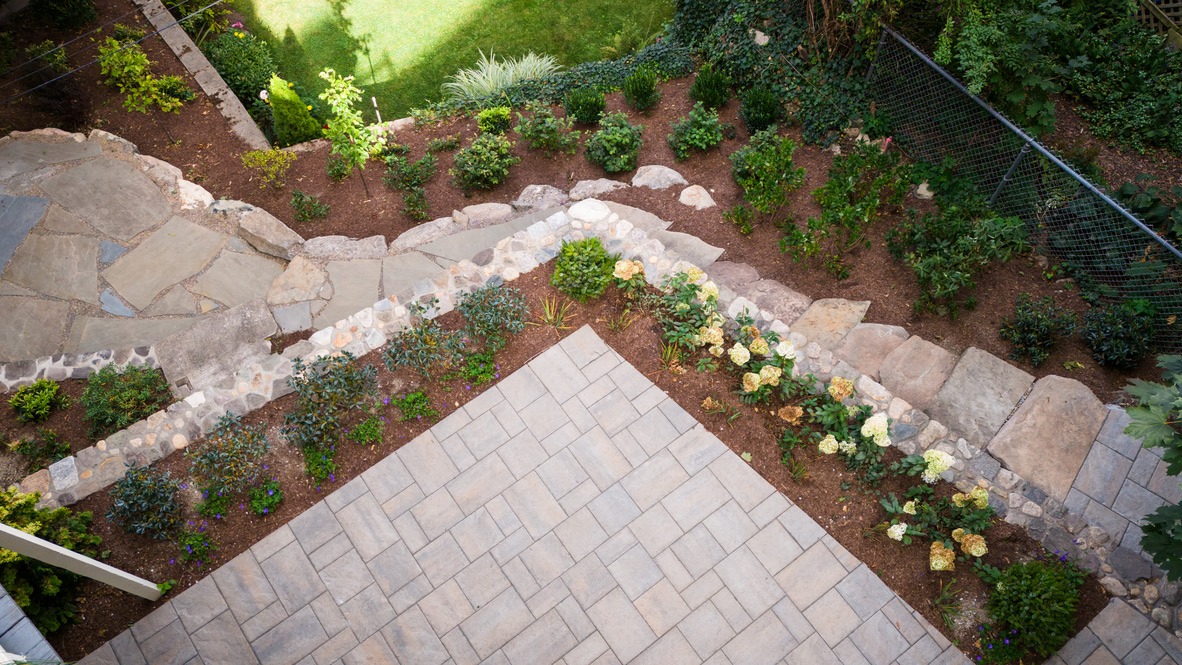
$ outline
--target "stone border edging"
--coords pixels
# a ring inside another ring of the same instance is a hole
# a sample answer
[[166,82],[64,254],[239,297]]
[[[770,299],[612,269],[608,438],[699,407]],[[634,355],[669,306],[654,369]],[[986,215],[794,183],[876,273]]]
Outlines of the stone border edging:
[[141,346],[130,349],[108,350],[85,353],[61,353],[29,360],[0,363],[0,393],[5,393],[40,379],[63,380],[84,378],[108,365],[146,365],[154,368],[159,366],[153,346]]

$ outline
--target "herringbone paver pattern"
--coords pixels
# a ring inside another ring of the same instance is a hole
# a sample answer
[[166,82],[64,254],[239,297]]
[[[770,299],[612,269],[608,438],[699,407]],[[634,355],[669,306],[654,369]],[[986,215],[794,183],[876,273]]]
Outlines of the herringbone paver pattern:
[[326,665],[330,663],[470,664],[593,663],[823,664],[960,663],[967,659],[861,563],[664,394],[585,327],[144,619],[82,662],[87,663]]

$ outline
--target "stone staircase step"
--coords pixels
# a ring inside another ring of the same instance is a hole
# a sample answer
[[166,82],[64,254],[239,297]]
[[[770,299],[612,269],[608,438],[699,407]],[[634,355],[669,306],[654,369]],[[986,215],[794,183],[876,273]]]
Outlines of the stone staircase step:
[[391,256],[383,260],[382,279],[382,293],[384,297],[388,297],[414,285],[422,279],[431,278],[439,274],[443,269],[427,255],[417,251],[413,251]]
[[918,336],[911,336],[884,357],[878,369],[879,381],[888,391],[919,409],[927,411],[941,388],[956,366],[957,356],[943,348]]
[[971,346],[960,358],[948,379],[940,389],[929,412],[932,418],[959,432],[974,446],[982,448],[995,436],[1018,403],[1035,382],[1032,375],[983,350]]
[[[264,340],[279,330],[265,301],[260,298],[212,315],[204,317],[190,324],[187,328],[156,343],[155,350],[159,364],[171,385],[186,385],[193,390],[199,390],[233,375],[239,369],[260,361],[270,354],[270,343]],[[217,340],[218,344],[210,344],[211,340]]]
[[849,331],[862,321],[870,305],[870,301],[853,301],[832,298],[814,301],[805,313],[791,325],[792,329],[826,349],[833,350]]
[[873,323],[859,323],[853,327],[833,349],[834,354],[843,359],[861,373],[869,376],[878,381],[880,368],[886,357],[909,338],[909,333],[903,327]]
[[665,230],[649,232],[649,237],[659,241],[669,250],[675,253],[682,259],[691,263],[704,270],[708,269],[723,253],[724,249],[713,246],[690,234]]
[[535,216],[542,213],[534,213],[508,222],[486,227],[461,231],[418,246],[417,250],[425,254],[447,260],[444,266],[470,258],[482,250],[494,246],[501,240],[520,230],[524,229],[537,221]]
[[771,312],[775,318],[787,325],[792,326],[811,305],[812,299],[774,280],[761,279],[744,286],[738,294],[755,303],[760,309]]

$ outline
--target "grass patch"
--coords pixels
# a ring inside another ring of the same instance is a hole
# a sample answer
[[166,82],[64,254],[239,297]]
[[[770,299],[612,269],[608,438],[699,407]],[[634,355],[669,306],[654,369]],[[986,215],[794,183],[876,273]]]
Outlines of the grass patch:
[[[563,4],[561,11],[545,0],[263,0],[241,0],[234,6],[244,15],[247,28],[271,44],[282,76],[318,93],[325,87],[316,74],[325,67],[356,76],[356,84],[377,99],[384,120],[406,116],[411,108],[442,99],[441,85],[457,69],[474,66],[482,50],[500,57],[522,55],[530,51],[553,54],[564,67],[601,58],[601,48],[629,24],[651,27],[649,34],[673,17],[673,0],[584,0]],[[372,104],[366,103],[367,117],[372,116]]]

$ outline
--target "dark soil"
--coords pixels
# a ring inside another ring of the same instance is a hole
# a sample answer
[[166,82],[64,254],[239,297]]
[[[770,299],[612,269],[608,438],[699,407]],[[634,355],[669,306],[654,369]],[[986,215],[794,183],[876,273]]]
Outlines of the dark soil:
[[[513,338],[497,358],[500,376],[506,376],[580,326],[588,323],[609,344],[738,453],[751,453],[753,468],[821,524],[832,535],[961,648],[972,655],[978,618],[970,610],[982,607],[987,589],[967,568],[950,573],[930,573],[926,543],[905,547],[869,531],[884,519],[877,492],[902,494],[916,480],[891,477],[875,490],[861,487],[837,459],[803,449],[797,454],[809,471],[800,482],[790,478],[776,442],[783,425],[764,409],[743,408],[743,415],[730,427],[718,416],[705,413],[700,405],[706,396],[728,399],[737,379],[725,373],[675,372],[660,366],[660,330],[651,317],[641,316],[622,332],[613,332],[606,323],[626,304],[613,288],[602,300],[574,306],[566,331],[538,325]],[[219,545],[215,555],[200,565],[178,563],[176,545],[129,534],[98,516],[94,527],[112,554],[107,563],[152,580],[176,579],[174,593],[185,589],[434,424],[416,421],[399,424],[394,407],[384,407],[378,412],[388,419],[382,445],[366,448],[344,441],[338,449],[335,482],[317,486],[304,475],[300,453],[281,441],[278,431],[285,413],[293,406],[294,396],[286,396],[245,417],[246,422],[265,424],[272,447],[266,458],[268,476],[280,479],[286,500],[275,513],[261,519],[245,511],[244,499],[237,499],[230,514],[207,525],[207,531]],[[84,583],[79,622],[51,638],[56,649],[67,659],[80,658],[152,610],[156,604],[134,599],[96,583]],[[372,353],[361,362],[377,366],[381,396],[392,396],[418,389],[425,390],[443,418],[485,389],[458,381],[425,383],[408,369],[390,373]],[[1019,528],[999,521],[985,533],[991,550],[984,560],[999,567],[1039,555],[1042,549]],[[524,292],[533,311],[539,311],[542,299],[559,295],[548,283],[551,269],[545,265],[512,284]],[[949,628],[932,602],[942,586],[953,580],[966,614]],[[1106,599],[1094,577],[1089,577],[1080,593],[1079,628],[1104,607]],[[104,491],[81,500],[74,508],[105,515],[111,501]],[[184,479],[189,477],[189,461],[178,453],[154,465]],[[190,520],[198,520],[190,508],[200,497],[190,481],[184,495]],[[454,312],[439,319],[447,327],[457,327],[461,321]],[[937,488],[938,496],[949,496],[955,489],[944,483]],[[890,460],[900,456],[892,449]]]
[[93,444],[87,435],[88,425],[83,419],[84,411],[79,399],[86,386],[86,380],[67,380],[60,382],[60,393],[68,399],[68,407],[53,409],[45,421],[38,423],[23,423],[18,420],[16,410],[7,404],[12,394],[0,395],[4,401],[0,406],[0,442],[7,444],[0,451],[0,486],[6,487],[19,482],[36,469],[27,468],[27,458],[10,451],[9,446],[22,439],[38,437],[38,430],[51,431],[59,436],[61,440],[70,444],[71,452],[76,452]]

